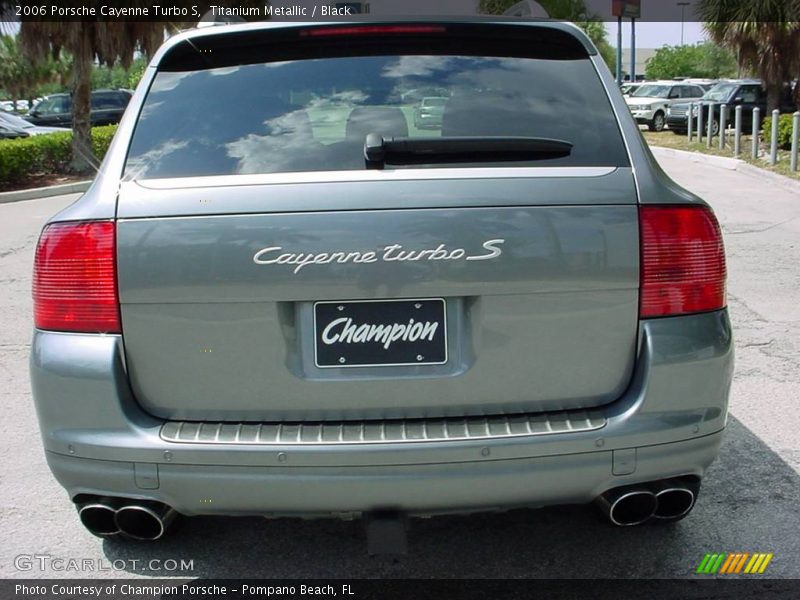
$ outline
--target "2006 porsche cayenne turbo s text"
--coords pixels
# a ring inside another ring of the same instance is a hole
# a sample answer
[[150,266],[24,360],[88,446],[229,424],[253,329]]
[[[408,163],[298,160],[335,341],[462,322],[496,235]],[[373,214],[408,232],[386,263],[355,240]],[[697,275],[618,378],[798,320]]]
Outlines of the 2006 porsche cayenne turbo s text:
[[[86,195],[49,221],[38,242],[33,286],[35,326],[31,363],[32,386],[49,466],[92,533],[157,540],[179,515],[365,517],[388,526],[412,516],[595,502],[616,525],[678,520],[692,510],[704,473],[717,454],[726,420],[734,353],[725,297],[725,264],[720,229],[709,206],[668,179],[655,162],[596,48],[578,28],[557,21],[435,21],[426,22],[247,24],[198,29],[170,38],[154,57],[125,114],[99,175]],[[446,98],[438,129],[416,129],[413,116],[421,97]]]

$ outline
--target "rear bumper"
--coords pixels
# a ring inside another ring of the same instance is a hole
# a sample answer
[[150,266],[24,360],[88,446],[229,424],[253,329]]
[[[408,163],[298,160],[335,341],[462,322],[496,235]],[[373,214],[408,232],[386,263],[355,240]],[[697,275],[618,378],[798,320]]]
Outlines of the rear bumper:
[[35,332],[31,361],[32,386],[50,469],[72,497],[82,493],[155,499],[188,514],[338,514],[389,508],[427,514],[590,501],[607,488],[681,475],[701,475],[716,456],[727,415],[728,394],[733,368],[733,348],[727,311],[706,314],[642,322],[636,370],[628,390],[619,400],[601,408],[606,424],[600,429],[543,435],[403,443],[339,444],[226,444],[169,442],[159,435],[164,422],[141,411],[128,388],[120,337]]
[[305,467],[162,464],[158,466],[158,489],[144,490],[132,487],[136,474],[134,463],[78,458],[47,452],[48,463],[59,480],[72,494],[83,493],[154,499],[169,505],[185,515],[351,516],[380,509],[401,511],[413,515],[429,515],[589,502],[609,488],[632,483],[659,480],[666,476],[690,474],[701,475],[717,455],[723,433],[718,433],[682,442],[637,448],[635,452],[636,472],[628,476],[613,476],[615,450],[528,458],[493,460],[489,457],[468,462],[367,467]]

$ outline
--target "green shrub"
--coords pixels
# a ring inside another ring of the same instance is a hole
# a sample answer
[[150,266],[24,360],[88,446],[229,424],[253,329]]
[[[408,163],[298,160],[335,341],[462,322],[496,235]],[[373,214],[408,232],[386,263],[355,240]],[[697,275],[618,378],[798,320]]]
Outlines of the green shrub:
[[[64,174],[70,171],[72,132],[58,132],[49,134],[9,140],[0,140],[0,182],[14,182],[23,180],[30,175],[39,174]],[[105,156],[116,129],[116,125],[92,128],[92,147],[96,157],[100,160]]]
[[[791,140],[793,124],[793,114],[784,114],[779,116],[778,125],[778,147],[784,150],[791,150]],[[768,145],[771,143],[772,129],[772,118],[771,116],[764,119],[762,127],[762,138]]]
[[110,125],[106,126],[96,127],[92,129],[92,144],[93,152],[98,159],[98,160],[102,160],[108,150],[110,144],[117,129],[117,125]]

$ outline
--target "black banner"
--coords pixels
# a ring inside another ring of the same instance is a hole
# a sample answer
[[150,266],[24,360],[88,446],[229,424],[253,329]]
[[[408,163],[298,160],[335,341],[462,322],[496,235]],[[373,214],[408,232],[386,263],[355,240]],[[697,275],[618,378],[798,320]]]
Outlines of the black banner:
[[0,21],[159,22],[178,24],[205,22],[280,20],[306,21],[408,19],[419,17],[473,17],[479,14],[505,15],[526,18],[550,18],[577,21],[615,21],[619,18],[648,22],[755,21],[800,21],[800,3],[793,0],[737,0],[727,4],[712,20],[702,10],[707,7],[703,0],[688,0],[684,2],[672,2],[661,0],[585,0],[581,3],[562,3],[549,0],[451,0],[441,3],[419,0],[338,1],[330,0],[219,0],[208,2],[196,0],[16,0],[0,0]]
[[0,580],[0,598],[38,600],[213,600],[220,599],[237,600],[335,598],[342,600],[453,600],[492,599],[564,599],[644,598],[655,600],[705,600],[739,598],[779,599],[800,597],[800,581],[751,578],[733,579],[657,580],[414,580],[353,580],[341,579],[319,580],[167,580],[163,579],[95,580]]

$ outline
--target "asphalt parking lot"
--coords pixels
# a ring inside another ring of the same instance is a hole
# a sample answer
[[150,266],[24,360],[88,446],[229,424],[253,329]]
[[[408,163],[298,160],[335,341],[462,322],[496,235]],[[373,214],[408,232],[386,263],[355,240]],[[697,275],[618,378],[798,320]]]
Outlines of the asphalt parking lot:
[[[728,256],[730,308],[736,336],[737,365],[731,401],[732,414],[721,457],[708,471],[697,507],[687,519],[673,525],[614,528],[597,518],[590,507],[564,507],[411,521],[409,555],[400,558],[367,556],[361,522],[202,518],[187,521],[177,535],[156,544],[129,544],[95,538],[82,528],[67,497],[50,474],[45,463],[29,389],[27,366],[31,328],[30,275],[36,237],[46,218],[75,199],[74,195],[0,205],[0,418],[4,424],[0,438],[0,577],[87,577],[91,572],[40,568],[39,559],[19,561],[19,556],[45,556],[62,559],[90,559],[95,568],[111,569],[93,576],[346,578],[461,577],[519,578],[524,577],[609,577],[670,578],[691,577],[706,552],[774,552],[767,574],[774,577],[800,578],[800,266],[800,185],[789,186],[749,174],[662,156],[662,165],[675,180],[711,202],[723,225]],[[168,571],[169,560],[192,561],[192,569]]]

